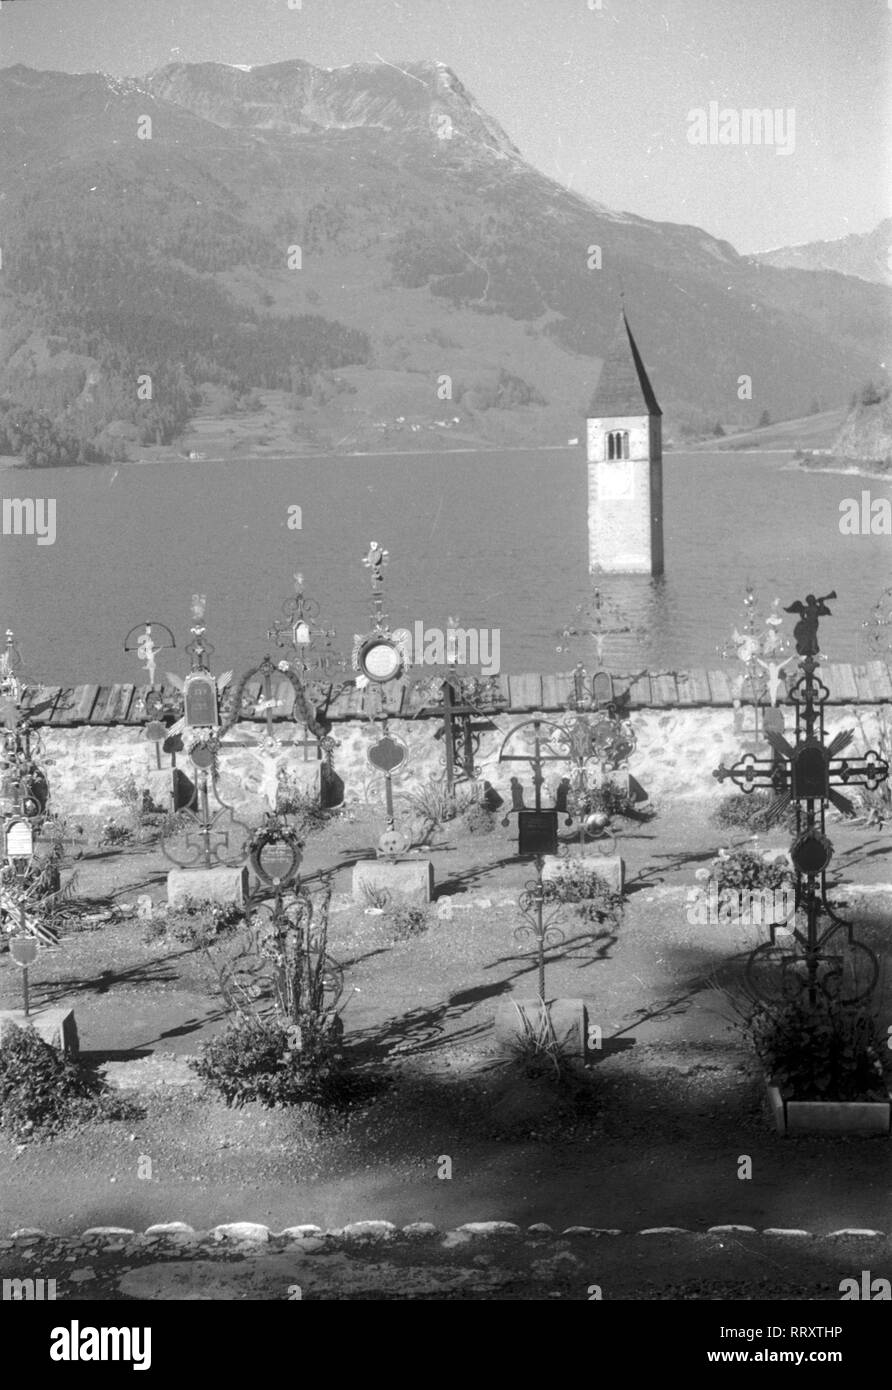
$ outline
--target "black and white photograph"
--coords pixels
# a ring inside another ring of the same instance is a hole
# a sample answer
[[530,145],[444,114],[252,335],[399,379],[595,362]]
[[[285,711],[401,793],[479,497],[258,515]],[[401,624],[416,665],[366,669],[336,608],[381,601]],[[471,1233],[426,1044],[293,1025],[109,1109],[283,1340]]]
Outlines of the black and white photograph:
[[[244,1305],[339,1302],[584,1302],[602,1349],[662,1373],[741,1363],[855,1369],[888,1341],[888,1316],[847,1306],[892,1299],[892,0],[0,0],[0,1318],[43,1374],[233,1369],[258,1338],[307,1327],[307,1313]],[[236,1303],[232,1348],[183,1302]]]

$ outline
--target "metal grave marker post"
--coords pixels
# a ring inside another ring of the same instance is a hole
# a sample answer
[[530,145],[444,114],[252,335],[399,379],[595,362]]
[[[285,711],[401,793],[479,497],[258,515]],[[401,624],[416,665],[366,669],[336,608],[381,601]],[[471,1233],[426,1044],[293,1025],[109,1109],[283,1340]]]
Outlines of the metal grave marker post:
[[543,878],[544,860],[540,852],[536,857],[536,879],[527,881],[518,899],[518,904],[524,921],[515,930],[515,939],[522,942],[531,938],[535,944],[537,963],[537,996],[540,1007],[546,1005],[545,983],[546,947],[561,944],[565,938],[564,931],[555,925],[562,914],[562,905],[549,893]]
[[380,726],[377,738],[367,750],[367,761],[373,770],[384,775],[386,826],[378,844],[378,855],[392,860],[409,846],[408,836],[402,830],[396,830],[392,786],[393,774],[405,765],[408,759],[408,747],[403,741],[390,733],[386,699],[386,688],[404,677],[408,658],[405,649],[390,628],[384,605],[384,568],[389,560],[389,553],[373,541],[363,563],[370,571],[372,594],[372,627],[364,634],[357,634],[354,639],[353,668],[359,672],[356,684],[365,691],[364,706],[372,725]]
[[[367,759],[371,767],[384,775],[386,808],[386,830],[390,832],[394,831],[394,811],[392,785],[392,774],[403,765],[408,757],[408,750],[405,744],[387,732],[386,725],[382,737],[367,749]],[[388,837],[388,844],[392,842]]]
[[320,621],[320,607],[317,601],[304,595],[304,575],[298,571],[294,575],[294,596],[281,605],[283,617],[275,621],[267,631],[267,637],[275,642],[276,647],[283,650],[288,667],[294,672],[315,715],[321,707],[326,707],[346,685],[345,658],[332,646],[336,632]]
[[[237,865],[244,857],[244,841],[249,831],[218,794],[217,754],[223,745],[221,734],[234,723],[238,710],[224,726],[221,716],[221,697],[231,682],[231,671],[216,678],[209,669],[208,659],[215,649],[205,639],[205,596],[195,594],[192,601],[192,639],[186,648],[191,660],[191,670],[183,681],[170,674],[168,679],[182,691],[183,717],[168,730],[168,737],[180,735],[196,774],[192,795],[162,838],[162,851],[171,862],[182,868],[194,868],[202,859],[206,867]],[[211,812],[211,795],[220,809]]]
[[10,940],[10,954],[13,960],[22,970],[24,1016],[29,1017],[29,991],[28,968],[37,958],[37,941],[28,935],[25,901],[26,897],[25,881],[33,859],[33,828],[26,818],[8,820],[4,828],[3,842],[4,856],[13,869],[16,877],[18,889],[19,935]]
[[36,760],[43,750],[40,736],[32,721],[52,706],[50,701],[23,707],[27,687],[21,675],[22,659],[12,631],[7,629],[5,649],[0,656],[0,720],[3,726],[0,738],[0,800],[6,813],[16,812],[27,817],[38,829],[45,817],[49,796],[49,786],[45,771]]
[[[805,990],[813,1007],[819,990],[844,1002],[858,1002],[870,996],[879,977],[879,964],[873,951],[854,938],[854,924],[838,916],[827,898],[826,873],[834,848],[826,833],[825,814],[828,803],[849,814],[855,809],[840,789],[859,785],[873,791],[889,778],[889,764],[875,749],[857,756],[842,756],[855,735],[847,729],[826,741],[823,708],[831,693],[818,674],[818,618],[831,615],[826,603],[837,596],[834,591],[818,599],[812,594],[785,609],[800,615],[794,633],[801,672],[788,693],[796,708],[795,742],[791,744],[783,735],[768,729],[764,734],[773,751],[773,758],[759,758],[748,753],[730,768],[721,765],[713,774],[719,781],[730,780],[746,794],[758,789],[770,789],[776,793],[765,814],[769,824],[777,820],[791,803],[795,806],[796,832],[789,852],[796,874],[796,925],[789,945],[775,942],[776,923],[770,923],[770,940],[754,949],[747,963],[747,978],[753,991],[764,999]],[[829,926],[821,931],[821,917],[829,918]],[[805,932],[798,924],[804,916]]]
[[[336,693],[335,679],[337,670],[344,668],[344,660],[332,646],[333,630],[318,623],[319,604],[303,595],[303,574],[294,573],[295,595],[281,606],[284,617],[277,620],[267,629],[267,638],[285,654],[277,663],[269,653],[241,677],[234,689],[230,712],[223,725],[226,731],[238,717],[264,720],[265,730],[258,742],[265,753],[278,756],[286,747],[301,750],[304,762],[322,763],[319,772],[319,804],[326,804],[326,792],[333,779],[332,754],[338,743],[330,734],[322,713]],[[279,767],[277,777],[281,785],[288,780],[284,767]],[[240,737],[241,744],[258,743],[256,738]],[[276,720],[281,721],[282,733],[276,735]]]
[[[277,1009],[290,1020],[290,1046],[298,1052],[318,1041],[318,1028],[334,1016],[344,985],[343,968],[327,952],[327,900],[323,904],[319,930],[314,926],[315,905],[300,876],[303,842],[295,831],[276,815],[270,812],[248,842],[249,861],[257,880],[245,904],[246,919],[262,940],[261,955],[271,964]],[[330,883],[324,879],[323,895],[330,895]]]
[[14,963],[21,969],[22,975],[23,997],[23,1010],[25,1019],[29,1017],[29,967],[37,960],[39,949],[37,940],[31,937],[16,937],[11,940],[9,944],[10,955]]
[[505,705],[507,701],[494,678],[459,677],[451,673],[445,677],[420,683],[420,688],[428,695],[440,694],[438,703],[426,703],[415,713],[414,718],[422,718],[435,712],[442,715],[442,728],[436,737],[443,736],[446,789],[451,794],[461,777],[474,782],[480,774],[475,764],[482,732],[494,730],[495,726],[486,714],[483,705]]
[[[734,658],[741,668],[730,680],[736,708],[735,725],[750,742],[749,751],[757,751],[757,746],[765,742],[768,729],[783,732],[783,714],[777,704],[786,692],[786,678],[784,671],[793,659],[789,641],[781,631],[783,621],[778,597],[773,599],[769,614],[764,615],[753,584],[748,584],[743,601],[745,615],[732,632],[731,640],[718,650],[723,658]],[[745,719],[744,695],[747,694],[753,723],[748,728]]]
[[[155,745],[156,768],[161,770],[161,745],[167,737],[168,729],[162,717],[165,711],[165,703],[162,693],[155,683],[157,658],[161,651],[174,649],[176,644],[173,634],[165,624],[150,620],[132,627],[125,637],[123,647],[125,653],[135,652],[139,660],[144,663],[144,669],[149,679],[149,688],[142,700],[142,706],[147,717],[144,732],[146,739]],[[175,754],[171,764],[175,766]]]

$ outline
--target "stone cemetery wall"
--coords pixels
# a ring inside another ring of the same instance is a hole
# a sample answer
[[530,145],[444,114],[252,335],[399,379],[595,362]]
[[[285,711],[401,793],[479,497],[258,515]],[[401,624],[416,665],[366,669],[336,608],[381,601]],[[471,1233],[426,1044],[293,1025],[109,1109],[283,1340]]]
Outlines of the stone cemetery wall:
[[[695,799],[715,801],[736,789],[719,783],[710,775],[721,760],[728,766],[740,756],[753,710],[735,708],[730,675],[722,672],[687,673],[645,677],[633,683],[630,715],[638,743],[628,769],[654,802]],[[171,755],[162,752],[162,770],[156,770],[156,748],[145,740],[135,687],[35,690],[31,703],[53,698],[55,704],[39,720],[54,810],[67,815],[108,817],[122,814],[114,787],[130,774],[165,806],[170,786]],[[498,763],[498,753],[509,731],[527,719],[558,719],[570,687],[569,677],[528,675],[500,677],[508,706],[474,720],[480,734],[477,762],[482,778],[511,806],[511,778],[519,780],[527,805],[532,805],[532,770],[526,762]],[[271,754],[260,747],[225,747],[220,754],[220,795],[240,813],[258,816],[274,802],[279,769],[310,790],[317,788],[321,766],[313,750],[284,745]],[[859,748],[876,745],[881,718],[892,719],[892,671],[877,661],[864,667],[827,666],[820,671],[832,694],[825,712],[828,734],[853,727]],[[336,746],[332,766],[343,783],[346,802],[383,805],[383,779],[368,766],[366,755],[374,728],[361,714],[362,693],[350,687],[327,712]],[[394,775],[395,802],[444,771],[442,719],[436,714],[412,718],[411,693],[398,687],[389,694],[391,732],[406,742],[410,755],[405,770]],[[554,788],[567,770],[563,763],[545,765],[544,805],[552,804]],[[304,730],[285,719],[275,723],[276,739],[304,738]],[[264,725],[246,721],[237,727],[254,738],[262,733]],[[784,703],[785,729],[792,732],[795,710]],[[190,760],[181,752],[176,762],[188,774]]]

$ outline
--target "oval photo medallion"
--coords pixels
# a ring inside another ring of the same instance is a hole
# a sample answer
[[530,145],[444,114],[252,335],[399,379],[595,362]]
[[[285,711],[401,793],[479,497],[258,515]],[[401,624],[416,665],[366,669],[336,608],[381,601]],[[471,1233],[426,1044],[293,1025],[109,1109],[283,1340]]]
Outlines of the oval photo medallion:
[[359,652],[359,664],[362,671],[370,680],[382,682],[395,678],[402,672],[402,655],[393,643],[383,638],[373,638],[365,643]]
[[273,840],[262,846],[257,856],[257,863],[263,875],[273,882],[289,881],[296,873],[303,859],[299,849],[285,841]]
[[190,756],[191,760],[195,766],[201,769],[207,769],[211,767],[214,761],[214,755],[212,747],[207,743],[199,743],[194,746],[190,752]]

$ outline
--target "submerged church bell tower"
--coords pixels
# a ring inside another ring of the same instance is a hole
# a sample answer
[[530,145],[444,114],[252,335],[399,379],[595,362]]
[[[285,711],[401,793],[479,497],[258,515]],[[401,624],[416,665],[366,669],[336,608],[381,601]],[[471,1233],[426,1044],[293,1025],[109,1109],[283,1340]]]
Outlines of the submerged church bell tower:
[[661,575],[663,571],[663,525],[661,412],[624,312],[622,313],[589,408],[587,425],[589,568],[592,573]]

